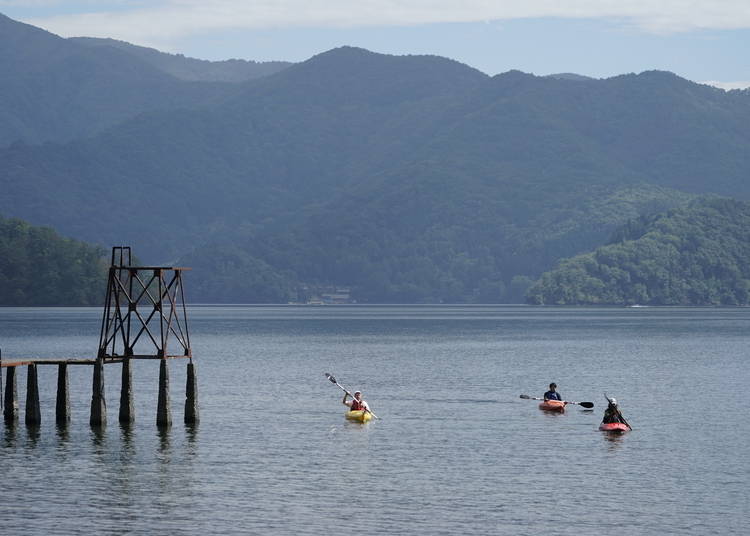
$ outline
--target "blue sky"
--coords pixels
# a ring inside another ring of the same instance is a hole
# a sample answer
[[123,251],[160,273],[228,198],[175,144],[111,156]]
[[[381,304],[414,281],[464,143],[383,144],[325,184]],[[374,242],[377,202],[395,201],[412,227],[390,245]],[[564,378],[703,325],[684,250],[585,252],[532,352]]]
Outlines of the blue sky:
[[87,0],[76,2],[57,0],[0,0],[0,11],[9,17],[39,26],[66,37],[82,35],[110,37],[204,59],[304,60],[315,54],[345,44],[391,54],[435,54],[455,59],[491,74],[517,69],[538,74],[573,72],[598,77],[655,69],[669,70],[692,80],[719,82],[729,87],[750,85],[750,1],[642,0],[527,0],[523,2],[504,0],[288,0]]

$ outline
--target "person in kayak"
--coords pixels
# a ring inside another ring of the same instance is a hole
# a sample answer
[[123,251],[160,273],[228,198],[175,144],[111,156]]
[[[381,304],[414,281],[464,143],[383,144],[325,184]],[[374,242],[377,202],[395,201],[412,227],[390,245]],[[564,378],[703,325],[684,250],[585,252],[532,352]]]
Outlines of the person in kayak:
[[549,386],[549,391],[545,392],[543,397],[545,401],[552,400],[562,401],[561,395],[556,391],[556,387],[557,387],[555,383],[551,383]]
[[369,412],[369,407],[366,401],[362,399],[361,392],[359,391],[355,391],[352,400],[348,402],[347,398],[351,395],[346,391],[342,401],[344,405],[349,406],[351,411],[365,410]]
[[616,398],[607,398],[608,402],[608,406],[605,410],[602,422],[602,424],[621,423],[631,427],[624,418],[621,413],[618,406]]

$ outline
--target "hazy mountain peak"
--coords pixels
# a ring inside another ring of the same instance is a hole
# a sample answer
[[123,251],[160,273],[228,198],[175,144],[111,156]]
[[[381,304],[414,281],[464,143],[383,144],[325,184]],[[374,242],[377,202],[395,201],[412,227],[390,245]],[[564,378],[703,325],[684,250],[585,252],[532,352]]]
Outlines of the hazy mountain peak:
[[379,56],[377,55],[385,56],[385,54],[381,54],[359,47],[348,45],[343,45],[314,55],[308,61],[316,59],[314,58],[336,57],[336,56],[340,57],[375,56]]
[[4,75],[0,108],[0,146],[6,146],[18,140],[34,143],[49,141],[67,141],[92,134],[148,111],[202,106],[218,99],[231,91],[226,85],[195,84],[182,81],[128,52],[111,46],[91,47],[60,37],[41,29],[1,16],[0,21],[0,70]]
[[213,61],[187,57],[182,54],[172,54],[118,40],[86,37],[76,37],[67,40],[90,47],[111,47],[128,53],[171,75],[183,80],[197,81],[242,82],[276,73],[293,64],[289,62],[277,61],[259,62],[250,60],[236,59]]
[[515,88],[536,85],[539,80],[544,80],[544,78],[518,70],[513,69],[493,76],[491,80],[494,88],[502,88],[514,90]]
[[692,83],[692,82],[670,71],[658,70],[647,70],[635,75],[641,79],[647,79],[656,81],[669,83],[680,82],[687,82]]
[[368,68],[377,65],[404,65],[408,64],[415,67],[424,66],[444,66],[449,69],[456,69],[472,73],[486,79],[487,75],[476,69],[460,62],[439,55],[394,55],[375,52],[363,48],[345,45],[323,52],[312,57],[303,63],[318,66],[326,63],[351,66],[359,64]]
[[502,79],[511,80],[515,79],[520,80],[524,79],[529,80],[533,79],[538,78],[536,75],[529,73],[516,69],[512,69],[510,70],[496,75],[492,78],[498,79]]
[[595,78],[574,73],[564,72],[566,73],[558,73],[550,74],[545,76],[546,78],[550,78],[563,80],[580,81],[588,81],[595,80]]
[[369,103],[400,102],[468,91],[487,79],[487,75],[473,68],[453,60],[438,56],[425,56],[410,55],[400,56],[381,54],[357,47],[343,46],[321,53],[299,64],[293,65],[265,82],[274,86],[283,86],[286,90],[294,93],[294,97],[320,101],[359,102],[370,99]]
[[669,71],[659,70],[647,70],[639,73],[626,73],[606,78],[606,80],[626,80],[639,81],[652,80],[661,83],[669,83],[677,81],[686,82],[691,82]]
[[7,47],[18,45],[19,40],[26,41],[32,39],[38,42],[58,42],[63,40],[62,38],[45,30],[10,18],[0,13],[0,45],[0,57],[12,55],[15,51]]

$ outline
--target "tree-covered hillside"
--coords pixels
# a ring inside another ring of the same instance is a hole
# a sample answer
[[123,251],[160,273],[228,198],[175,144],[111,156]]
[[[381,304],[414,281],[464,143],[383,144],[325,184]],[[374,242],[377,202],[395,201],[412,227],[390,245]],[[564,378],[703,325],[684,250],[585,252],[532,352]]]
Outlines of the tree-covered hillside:
[[107,278],[106,252],[101,248],[63,237],[50,228],[32,226],[20,220],[0,218],[0,306],[99,305],[103,303]]
[[536,304],[632,304],[655,305],[747,305],[750,301],[750,203],[720,198],[695,200],[685,207],[655,217],[642,217],[629,223],[616,232],[611,243],[586,254],[563,260],[557,268],[544,274],[528,291],[528,302]]
[[[424,186],[419,196],[396,190],[392,196],[363,203],[352,202],[336,206],[330,205],[315,217],[273,232],[260,232],[252,228],[228,230],[222,246],[208,245],[181,259],[179,264],[192,265],[197,261],[210,270],[212,285],[216,279],[231,287],[232,278],[239,282],[251,272],[256,275],[249,279],[268,278],[269,272],[281,277],[271,287],[286,291],[276,296],[294,300],[293,288],[301,282],[311,284],[338,284],[352,287],[352,296],[360,302],[452,303],[459,302],[494,303],[523,303],[525,291],[541,272],[537,266],[550,266],[566,251],[579,251],[592,248],[606,240],[608,231],[643,213],[651,214],[687,201],[689,197],[674,191],[643,187],[621,190],[601,200],[588,198],[586,210],[573,210],[564,206],[548,204],[549,209],[522,223],[501,218],[506,207],[499,208],[492,191],[483,197],[474,191],[469,198],[459,190]],[[244,301],[272,301],[269,296],[243,291]],[[454,207],[437,216],[429,207],[434,204]],[[201,288],[206,289],[201,269],[193,273]],[[224,256],[233,251],[233,260],[227,264]]]
[[[298,284],[350,286],[358,299],[368,301],[519,301],[528,283],[563,258],[590,250],[606,242],[613,230],[628,220],[682,205],[694,194],[719,194],[750,200],[750,92],[726,92],[656,71],[598,80],[575,77],[539,77],[515,71],[491,77],[458,62],[432,56],[389,56],[343,46],[262,78],[234,86],[236,91],[199,108],[147,112],[90,137],[64,144],[14,145],[0,151],[0,212],[53,227],[66,235],[97,243],[126,243],[148,262],[172,262],[183,256],[202,267],[190,275],[203,300],[274,301]],[[263,292],[254,280],[267,281],[274,292]]]
[[149,111],[197,108],[220,100],[235,90],[235,84],[182,81],[133,54],[113,47],[92,47],[65,39],[35,27],[15,21],[0,14],[0,127],[0,147],[15,143],[64,142],[93,135],[105,129]]

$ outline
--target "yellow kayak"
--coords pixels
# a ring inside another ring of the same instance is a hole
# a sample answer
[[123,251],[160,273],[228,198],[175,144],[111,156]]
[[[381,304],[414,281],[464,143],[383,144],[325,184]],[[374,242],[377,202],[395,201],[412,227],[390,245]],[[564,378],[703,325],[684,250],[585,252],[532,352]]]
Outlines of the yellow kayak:
[[372,413],[368,412],[364,410],[356,410],[354,411],[349,411],[345,413],[346,419],[353,421],[364,423],[370,421],[372,418]]

